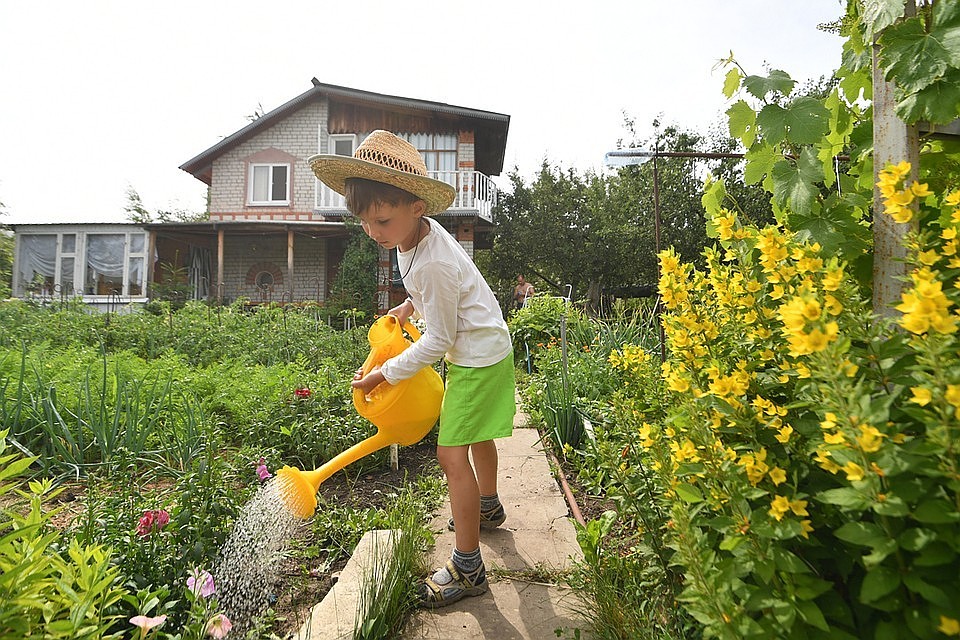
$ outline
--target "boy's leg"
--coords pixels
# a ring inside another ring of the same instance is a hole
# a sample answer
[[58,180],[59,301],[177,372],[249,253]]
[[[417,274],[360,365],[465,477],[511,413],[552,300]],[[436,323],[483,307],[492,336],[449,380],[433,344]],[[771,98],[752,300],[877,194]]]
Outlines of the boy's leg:
[[470,445],[480,496],[493,496],[497,494],[498,451],[494,440],[488,440]]
[[456,529],[456,544],[451,558],[446,565],[424,581],[421,591],[421,605],[432,608],[446,605],[459,600],[465,596],[475,596],[486,592],[488,587],[479,545],[480,511],[480,495],[476,476],[469,460],[469,445],[452,447],[438,446],[437,456],[446,476],[453,515],[462,525]]
[[463,552],[471,552],[479,547],[480,505],[480,490],[477,477],[468,457],[470,445],[450,447],[437,446],[437,457],[447,479],[452,515],[457,524],[456,531],[456,548]]

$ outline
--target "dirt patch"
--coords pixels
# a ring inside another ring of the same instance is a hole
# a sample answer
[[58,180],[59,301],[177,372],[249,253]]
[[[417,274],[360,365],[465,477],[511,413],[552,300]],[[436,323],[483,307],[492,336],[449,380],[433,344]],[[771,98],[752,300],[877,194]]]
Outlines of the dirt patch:
[[[358,478],[347,471],[338,473],[324,482],[320,490],[322,498],[329,503],[361,509],[385,507],[397,491],[420,475],[436,475],[441,473],[436,461],[436,445],[431,442],[422,442],[416,445],[400,448],[398,470],[388,467],[367,471]],[[345,556],[331,562],[326,552],[312,558],[292,557],[286,562],[281,575],[281,581],[276,588],[277,598],[274,608],[278,619],[275,632],[282,638],[293,637],[308,618],[313,606],[320,602],[335,583],[338,575],[349,558]],[[301,529],[296,545],[302,549],[314,544],[312,528],[308,525]]]

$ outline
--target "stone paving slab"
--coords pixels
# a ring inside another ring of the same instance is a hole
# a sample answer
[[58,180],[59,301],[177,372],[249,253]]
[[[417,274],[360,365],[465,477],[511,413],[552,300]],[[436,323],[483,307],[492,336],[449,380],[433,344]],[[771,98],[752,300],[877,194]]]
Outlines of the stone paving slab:
[[[572,558],[580,558],[581,554],[565,500],[552,475],[548,461],[539,444],[539,433],[534,429],[516,428],[512,437],[497,441],[500,464],[498,492],[505,507],[507,519],[500,529],[481,532],[481,552],[491,577],[490,593],[466,599],[447,607],[431,611],[422,610],[413,615],[401,637],[405,640],[463,638],[487,638],[493,640],[557,640],[556,629],[570,630],[566,637],[573,637],[573,628],[587,629],[587,625],[577,613],[582,607],[574,592],[561,586],[523,579],[540,573],[563,570],[569,567]],[[455,541],[453,532],[448,531],[446,525],[450,513],[447,501],[431,525],[437,532],[436,544],[427,560],[429,565],[439,567],[449,558]],[[525,416],[518,414],[522,425]]]

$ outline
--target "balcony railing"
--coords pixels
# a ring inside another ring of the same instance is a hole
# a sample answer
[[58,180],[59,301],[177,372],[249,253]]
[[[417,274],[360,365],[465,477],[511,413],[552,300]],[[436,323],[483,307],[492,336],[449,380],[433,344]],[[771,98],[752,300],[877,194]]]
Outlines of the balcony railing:
[[[427,174],[432,178],[448,183],[456,189],[456,196],[450,209],[457,210],[475,211],[479,217],[492,222],[492,209],[497,204],[498,191],[492,180],[486,175],[476,171],[431,171]],[[317,179],[316,184],[316,209],[320,211],[327,210],[345,210],[344,197],[330,189]]]

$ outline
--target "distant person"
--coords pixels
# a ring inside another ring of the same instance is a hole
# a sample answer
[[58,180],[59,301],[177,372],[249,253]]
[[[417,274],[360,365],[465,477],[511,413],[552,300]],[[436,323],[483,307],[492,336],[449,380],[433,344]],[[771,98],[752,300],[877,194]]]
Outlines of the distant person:
[[444,357],[448,364],[446,387],[440,415],[437,455],[448,485],[452,517],[447,525],[456,533],[452,558],[419,586],[420,605],[433,609],[489,590],[479,543],[480,529],[496,528],[507,518],[497,493],[498,455],[494,439],[511,436],[515,411],[515,382],[511,338],[496,297],[460,244],[438,223],[427,216],[445,211],[456,197],[454,187],[428,177],[423,158],[413,146],[387,131],[375,131],[358,147],[353,157],[321,155],[308,159],[317,178],[345,197],[347,209],[361,220],[363,230],[384,249],[397,248],[398,264],[409,299],[388,311],[402,323],[417,312],[427,324],[421,339],[364,376],[359,370],[350,384],[366,394],[383,382],[394,385]]
[[523,307],[526,299],[532,297],[535,292],[533,285],[525,280],[524,276],[521,274],[516,277],[518,283],[514,289],[513,301],[515,310]]

